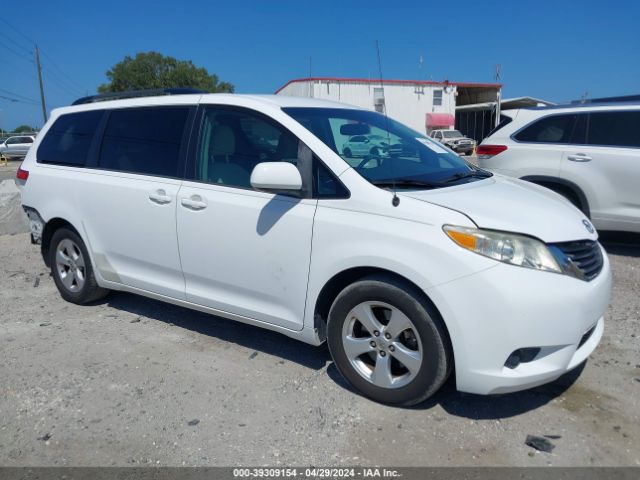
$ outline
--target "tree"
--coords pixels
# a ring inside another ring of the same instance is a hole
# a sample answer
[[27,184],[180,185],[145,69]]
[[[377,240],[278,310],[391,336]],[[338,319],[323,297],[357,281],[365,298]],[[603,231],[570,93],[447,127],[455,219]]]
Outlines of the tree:
[[107,71],[106,75],[110,82],[99,86],[98,91],[102,93],[145,89],[172,88],[184,87],[200,89],[209,92],[234,92],[234,87],[231,83],[220,82],[217,75],[209,73],[205,68],[197,67],[189,60],[179,60],[153,51],[136,54],[135,58],[128,56]]
[[33,132],[37,130],[36,128],[25,124],[24,124],[15,128],[13,133],[19,134],[24,133],[29,133]]

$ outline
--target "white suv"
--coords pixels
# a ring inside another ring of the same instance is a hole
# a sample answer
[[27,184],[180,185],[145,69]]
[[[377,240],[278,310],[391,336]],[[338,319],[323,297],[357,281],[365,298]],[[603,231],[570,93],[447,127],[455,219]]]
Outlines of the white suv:
[[640,183],[640,104],[594,104],[588,104],[524,109],[506,113],[508,117],[478,148],[478,165],[491,171],[527,180],[549,188],[564,196],[587,215],[598,229],[640,232],[640,195],[637,190]]
[[[380,114],[337,103],[301,98],[212,94],[187,94],[104,101],[93,97],[73,106],[55,110],[17,174],[34,241],[39,244],[62,298],[78,304],[97,300],[111,289],[131,292],[267,328],[318,346],[326,340],[337,368],[358,391],[380,402],[409,405],[433,395],[454,369],[458,390],[483,394],[509,392],[549,382],[583,362],[600,342],[611,288],[610,265],[591,225],[580,212],[548,190],[528,183],[490,174],[471,165],[432,140]],[[342,145],[355,135],[379,135],[391,142],[387,152],[347,159]]]

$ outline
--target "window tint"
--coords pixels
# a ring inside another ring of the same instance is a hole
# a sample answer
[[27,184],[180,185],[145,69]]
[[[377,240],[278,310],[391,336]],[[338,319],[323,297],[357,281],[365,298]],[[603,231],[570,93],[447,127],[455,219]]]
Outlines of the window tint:
[[158,107],[136,108],[117,110],[111,112],[104,134],[98,163],[99,167],[111,170],[160,176],[174,177],[178,176],[181,143],[189,110],[188,107],[175,107]]
[[30,137],[21,137],[21,143],[33,143],[33,139]]
[[218,108],[213,107],[206,110],[203,118],[196,161],[195,180],[229,186],[245,188],[252,188],[250,184],[250,176],[255,166],[262,162],[287,161],[299,167],[298,162],[299,141],[292,133],[264,117],[250,111]]
[[593,145],[615,146],[628,147],[640,147],[640,111],[612,111],[608,112],[594,112],[589,114],[589,119],[587,143]]
[[84,112],[73,113],[60,116],[49,129],[38,148],[37,157],[38,162],[77,166],[84,166],[95,131],[105,111],[99,110],[93,110]]
[[540,120],[536,121],[515,135],[515,139],[523,142],[546,143],[568,143],[571,137],[575,121],[576,115],[572,114],[570,115],[553,115],[541,118]]
[[350,193],[331,171],[322,162],[315,158],[314,159],[314,185],[313,192],[315,198],[348,198]]
[[589,117],[589,113],[581,113],[576,115],[576,121],[572,136],[569,143],[582,145],[587,143],[587,133]]

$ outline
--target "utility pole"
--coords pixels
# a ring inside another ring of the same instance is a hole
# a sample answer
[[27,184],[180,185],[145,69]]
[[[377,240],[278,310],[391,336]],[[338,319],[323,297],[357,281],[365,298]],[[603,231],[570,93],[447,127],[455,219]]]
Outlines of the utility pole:
[[[501,87],[499,87],[496,95],[496,99],[495,122],[494,127],[498,126],[500,122],[501,110]],[[501,83],[501,64],[497,64],[496,67],[495,77],[496,83]]]
[[43,117],[43,126],[47,121],[47,115],[45,101],[44,90],[42,76],[42,72],[40,60],[39,50],[37,44],[35,47],[35,56],[38,76],[40,92],[41,102]]

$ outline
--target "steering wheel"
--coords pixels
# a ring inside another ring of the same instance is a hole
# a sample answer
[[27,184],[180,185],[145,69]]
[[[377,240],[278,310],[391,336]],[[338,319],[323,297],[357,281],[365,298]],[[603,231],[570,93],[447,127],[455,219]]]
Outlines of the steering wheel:
[[363,160],[354,168],[359,169],[364,168],[365,165],[372,160],[377,160],[377,167],[381,166],[382,161],[381,157],[372,155],[368,155],[363,158]]

